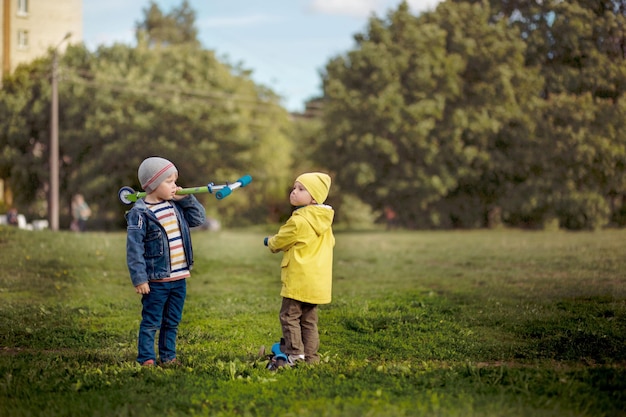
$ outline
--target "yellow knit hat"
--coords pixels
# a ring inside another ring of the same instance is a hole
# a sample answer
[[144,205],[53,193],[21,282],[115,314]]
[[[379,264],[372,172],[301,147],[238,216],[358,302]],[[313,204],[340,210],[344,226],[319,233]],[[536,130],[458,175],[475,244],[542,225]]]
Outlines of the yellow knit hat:
[[302,174],[296,178],[296,181],[301,183],[311,195],[318,204],[322,204],[327,199],[331,182],[330,176],[324,173],[318,172],[314,172],[310,173],[306,173]]

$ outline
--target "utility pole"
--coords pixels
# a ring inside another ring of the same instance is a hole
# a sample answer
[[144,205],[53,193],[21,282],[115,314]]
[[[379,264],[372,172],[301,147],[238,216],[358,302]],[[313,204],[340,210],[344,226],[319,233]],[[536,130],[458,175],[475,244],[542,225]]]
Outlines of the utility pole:
[[52,84],[51,111],[51,126],[50,149],[50,174],[49,211],[49,219],[51,231],[59,231],[59,149],[58,126],[59,122],[58,107],[58,49],[62,43],[72,35],[69,31],[65,36],[53,50],[51,84]]

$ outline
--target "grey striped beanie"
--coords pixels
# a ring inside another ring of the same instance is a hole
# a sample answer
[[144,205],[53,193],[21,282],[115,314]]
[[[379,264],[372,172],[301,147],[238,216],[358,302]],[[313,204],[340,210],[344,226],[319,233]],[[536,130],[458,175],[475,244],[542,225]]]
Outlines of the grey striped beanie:
[[174,164],[168,160],[160,157],[149,157],[144,160],[139,167],[138,172],[138,178],[143,189],[148,193],[152,192],[167,178],[174,173],[178,172]]

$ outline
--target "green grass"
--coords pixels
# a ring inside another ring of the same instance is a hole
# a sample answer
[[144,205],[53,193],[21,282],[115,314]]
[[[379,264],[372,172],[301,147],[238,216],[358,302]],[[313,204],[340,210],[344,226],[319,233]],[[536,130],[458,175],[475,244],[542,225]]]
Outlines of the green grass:
[[321,365],[267,372],[265,359],[257,357],[260,345],[270,346],[281,337],[278,320],[280,254],[271,254],[262,244],[263,237],[277,227],[193,233],[196,268],[192,271],[178,345],[182,368],[141,368],[135,361],[140,302],[131,285],[125,265],[125,233],[27,232],[0,226],[0,416],[444,416],[626,416],[626,283],[625,230],[589,233],[533,232],[509,230],[457,232],[386,232],[336,233],[333,303],[320,307]]

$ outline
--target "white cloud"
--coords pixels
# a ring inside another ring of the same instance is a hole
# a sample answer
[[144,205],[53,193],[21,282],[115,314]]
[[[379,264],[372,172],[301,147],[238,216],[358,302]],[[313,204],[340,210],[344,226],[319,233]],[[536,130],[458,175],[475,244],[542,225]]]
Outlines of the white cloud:
[[332,15],[343,15],[360,18],[368,16],[381,5],[386,2],[382,0],[312,0],[309,5],[309,9],[316,13]]
[[[360,18],[369,17],[373,12],[380,16],[385,16],[388,10],[397,8],[402,0],[310,0],[308,8],[315,13],[331,15],[340,15]],[[434,9],[441,0],[406,0],[410,8],[413,13],[420,13],[425,11]]]
[[204,28],[229,27],[237,27],[252,26],[261,23],[275,22],[281,19],[274,16],[259,14],[261,15],[254,15],[231,17],[213,17],[202,19],[198,21],[198,26]]
[[442,0],[406,0],[412,12],[416,13],[420,13],[425,11],[434,10],[436,7]]

